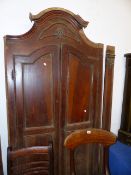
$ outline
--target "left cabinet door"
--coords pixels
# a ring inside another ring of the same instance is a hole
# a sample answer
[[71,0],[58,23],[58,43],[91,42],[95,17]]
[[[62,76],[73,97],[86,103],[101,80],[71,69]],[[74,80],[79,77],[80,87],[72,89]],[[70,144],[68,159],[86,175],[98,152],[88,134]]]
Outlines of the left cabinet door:
[[[14,67],[13,69],[15,77],[14,79],[15,91],[15,108],[16,106],[15,115],[15,123],[16,137],[16,143],[18,149],[24,147],[37,145],[39,146],[48,144],[48,141],[53,141],[54,150],[55,154],[55,159],[57,159],[59,152],[58,145],[59,121],[59,80],[58,82],[59,76],[59,48],[50,45],[50,46],[39,49],[31,54],[27,56],[22,56],[20,55],[14,56]],[[55,169],[57,169],[57,161],[55,161]]]

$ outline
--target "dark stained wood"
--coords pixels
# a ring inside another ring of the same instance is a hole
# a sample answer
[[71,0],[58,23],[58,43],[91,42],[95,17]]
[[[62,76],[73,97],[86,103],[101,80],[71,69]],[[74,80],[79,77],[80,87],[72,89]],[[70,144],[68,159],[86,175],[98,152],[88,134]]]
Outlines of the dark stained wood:
[[1,139],[0,142],[0,175],[3,175],[3,167],[2,158],[1,145]]
[[115,54],[115,47],[111,46],[107,46],[106,52],[105,69],[104,86],[103,104],[103,109],[102,124],[102,128],[106,130],[110,131],[111,123],[111,115],[112,103],[112,99],[113,83],[114,66]]
[[107,147],[114,143],[115,143],[116,139],[116,138],[115,134],[112,133],[108,131],[100,129],[92,128],[87,128],[89,129],[78,130],[73,132],[69,135],[66,138],[64,142],[64,146],[68,148],[69,149],[74,149],[80,145],[83,144],[88,144],[92,143],[101,144],[105,147]]
[[[85,35],[82,28],[87,26],[88,22],[84,21],[81,17],[61,8],[52,8],[41,12],[37,15],[30,15],[30,19],[34,22],[33,26],[30,31],[22,35],[16,36],[11,36],[7,35],[4,39],[5,43],[5,58],[6,80],[7,103],[8,113],[9,135],[9,145],[12,145],[12,150],[33,146],[41,146],[48,145],[48,141],[52,141],[53,143],[55,161],[54,162],[54,175],[68,175],[70,170],[69,159],[71,157],[63,145],[65,137],[73,131],[90,127],[100,128],[102,123],[101,118],[102,85],[103,67],[103,45],[99,43],[95,43],[89,40]],[[85,148],[81,147],[78,149],[77,160],[80,165],[79,170],[83,175],[87,172],[91,174],[95,173],[95,168],[90,168],[97,162],[96,155],[98,155],[98,148],[87,146]],[[86,170],[82,167],[85,167],[85,162],[89,162],[92,150],[94,149],[94,161],[87,166]],[[82,158],[86,153],[86,159],[84,163]]]
[[118,134],[118,140],[119,140],[124,143],[130,145],[131,145],[131,53],[127,53],[129,54],[125,54],[126,60],[126,69],[125,80],[125,84],[123,98],[122,113],[121,120],[121,124]]
[[21,149],[15,150],[17,151],[12,151],[11,147],[8,148],[7,153],[7,159],[8,175],[19,175],[17,174],[24,175],[30,175],[37,174],[42,175],[44,174],[49,175],[53,175],[53,156],[52,152],[53,150],[51,142],[48,146],[39,146],[29,147]]
[[[103,159],[104,161],[104,169],[103,173],[106,175],[109,175],[108,160],[108,149],[110,145],[114,144],[116,140],[116,136],[112,133],[105,130],[92,128],[87,128],[89,129],[78,130],[73,132],[69,135],[66,138],[64,142],[64,146],[68,148],[70,151],[71,156],[70,157],[71,170],[72,170],[70,174],[76,175],[77,173],[76,169],[75,171],[75,166],[74,153],[75,149],[79,146],[85,144],[92,144],[90,143],[102,144],[104,149]],[[99,163],[98,165],[100,166]]]

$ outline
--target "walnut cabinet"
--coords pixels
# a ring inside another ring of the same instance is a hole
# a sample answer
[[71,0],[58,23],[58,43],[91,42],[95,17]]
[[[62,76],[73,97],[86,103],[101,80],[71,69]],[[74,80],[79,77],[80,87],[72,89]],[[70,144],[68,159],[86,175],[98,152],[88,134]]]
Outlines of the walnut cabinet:
[[[107,46],[106,53],[106,58],[104,84],[104,95],[102,95],[103,65],[103,44],[91,42],[84,34],[83,29],[89,24],[78,15],[76,15],[67,10],[59,8],[52,8],[43,11],[36,15],[30,14],[30,18],[33,23],[32,28],[25,34],[17,36],[6,35],[4,39],[5,43],[5,57],[6,79],[6,85],[8,112],[9,144],[15,149],[29,146],[40,145],[46,145],[50,140],[53,141],[54,159],[54,171],[55,175],[68,175],[70,170],[69,159],[69,153],[64,147],[64,138],[70,133],[75,130],[91,127],[99,128],[110,129],[111,100],[112,98],[112,88],[114,56],[114,47],[110,46]],[[97,171],[94,165],[95,165],[99,158],[97,158],[99,153],[98,149],[90,145],[87,147],[80,147],[76,152],[78,173],[82,175],[88,173],[96,174]],[[103,99],[103,111],[102,108],[102,97]]]

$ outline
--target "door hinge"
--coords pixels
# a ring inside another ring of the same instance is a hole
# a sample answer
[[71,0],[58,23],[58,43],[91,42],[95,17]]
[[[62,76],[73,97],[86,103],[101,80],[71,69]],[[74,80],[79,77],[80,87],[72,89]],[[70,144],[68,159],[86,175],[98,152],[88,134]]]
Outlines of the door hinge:
[[14,69],[13,69],[11,74],[12,78],[12,80],[15,80],[16,76],[16,73]]

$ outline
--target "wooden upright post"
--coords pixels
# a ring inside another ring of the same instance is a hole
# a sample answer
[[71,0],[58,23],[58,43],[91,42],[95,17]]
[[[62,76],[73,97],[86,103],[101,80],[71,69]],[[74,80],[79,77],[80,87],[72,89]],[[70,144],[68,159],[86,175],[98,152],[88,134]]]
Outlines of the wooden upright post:
[[104,86],[103,104],[103,108],[102,123],[102,128],[108,130],[110,130],[111,120],[111,115],[112,103],[112,99],[113,83],[114,66],[115,54],[115,47],[111,46],[107,46],[106,52],[105,69]]

